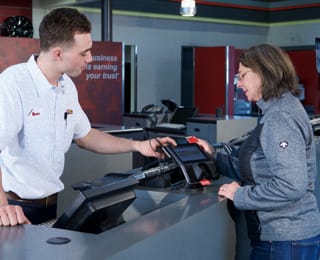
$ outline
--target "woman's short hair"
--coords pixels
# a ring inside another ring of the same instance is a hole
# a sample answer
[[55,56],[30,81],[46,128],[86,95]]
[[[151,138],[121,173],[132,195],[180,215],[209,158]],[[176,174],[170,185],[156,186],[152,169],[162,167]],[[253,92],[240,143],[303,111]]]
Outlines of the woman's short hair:
[[289,91],[295,96],[300,96],[300,90],[298,84],[298,78],[294,67],[287,53],[280,48],[273,45],[267,44],[260,44],[262,45],[253,46],[243,51],[239,58],[239,62],[244,66],[249,68],[260,76],[262,84],[261,89],[262,98],[266,101],[270,99],[278,98],[285,92]]

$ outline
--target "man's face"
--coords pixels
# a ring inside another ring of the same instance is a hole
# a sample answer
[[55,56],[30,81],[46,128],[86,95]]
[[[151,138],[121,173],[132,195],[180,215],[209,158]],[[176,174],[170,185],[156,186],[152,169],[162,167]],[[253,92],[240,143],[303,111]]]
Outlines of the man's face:
[[92,43],[91,36],[88,32],[84,34],[75,34],[74,39],[74,44],[69,47],[64,47],[62,50],[62,62],[61,73],[66,73],[68,76],[75,77],[79,76],[86,67],[88,63],[92,62],[92,57],[91,53]]

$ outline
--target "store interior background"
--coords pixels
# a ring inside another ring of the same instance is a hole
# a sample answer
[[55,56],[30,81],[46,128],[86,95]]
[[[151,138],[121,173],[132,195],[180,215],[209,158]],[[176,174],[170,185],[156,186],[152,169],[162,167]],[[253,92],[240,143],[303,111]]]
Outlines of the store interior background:
[[[289,47],[293,49],[314,50],[315,46],[315,38],[320,36],[320,5],[317,1],[287,0],[270,1],[262,0],[241,0],[201,1],[201,3],[216,3],[218,10],[222,5],[226,13],[210,13],[210,18],[204,18],[201,13],[208,5],[198,3],[198,13],[196,17],[186,18],[179,15],[180,1],[158,0],[112,0],[120,7],[130,2],[130,6],[136,2],[138,10],[129,10],[122,8],[114,8],[112,18],[112,41],[121,42],[128,46],[133,46],[137,54],[137,68],[136,87],[131,108],[132,111],[140,111],[148,103],[160,105],[162,99],[172,99],[181,105],[184,86],[181,79],[182,71],[182,49],[190,47],[208,47],[233,46],[237,49],[243,49],[255,44],[270,43],[283,47]],[[62,212],[72,199],[70,184],[75,182],[75,177],[87,179],[92,178],[93,174],[99,176],[107,172],[124,171],[133,168],[131,155],[109,155],[105,157],[89,154],[73,145],[66,157],[66,163],[64,178],[66,189],[62,195],[64,199],[59,202],[59,212]],[[32,21],[34,28],[34,38],[38,38],[38,26],[44,15],[54,8],[65,6],[77,6],[81,12],[85,13],[92,23],[92,37],[94,41],[101,41],[101,11],[96,1],[62,0],[57,1],[47,0],[13,0],[9,1],[0,1],[0,24],[7,16],[24,15]],[[313,75],[307,77],[313,79],[314,84],[311,95],[320,103],[320,95],[319,76],[313,67]],[[198,225],[187,225],[199,229],[199,223],[205,223],[202,227],[204,231],[197,234],[211,233],[210,225],[214,226],[214,234],[219,234],[215,222],[207,223],[198,219],[193,221]],[[73,250],[81,254],[84,249],[89,253],[96,252],[100,242],[105,240],[98,238],[97,244],[92,247],[79,245],[80,250]],[[220,73],[213,69],[210,81],[213,87],[224,88],[224,85],[218,86],[217,79]],[[245,14],[246,10],[256,14],[260,12],[266,16],[260,17],[239,16],[240,13]],[[213,57],[207,60],[208,66],[222,64]],[[221,211],[210,209],[209,219],[215,219],[213,214]],[[307,59],[298,66],[305,67],[309,66],[311,62]],[[145,252],[152,252],[153,248],[160,250],[164,247],[149,247]],[[272,17],[279,12],[284,15],[277,19]],[[149,10],[141,8],[145,3]],[[111,233],[112,241],[118,242]],[[164,240],[160,245],[167,246]],[[186,234],[184,226],[181,233]],[[159,10],[152,11],[150,6]],[[211,111],[216,112],[214,105]],[[160,236],[167,233],[159,232]],[[231,233],[223,232],[232,237]],[[218,204],[221,208],[225,204]],[[210,243],[217,244],[210,239]],[[145,239],[147,246],[149,240]],[[39,246],[36,251],[43,248]],[[204,91],[203,96],[208,95]],[[66,252],[61,250],[60,254]],[[167,11],[166,6],[170,7]]]
[[[173,99],[177,104],[181,104],[181,58],[182,48],[187,46],[233,46],[239,50],[253,45],[268,42],[282,47],[311,48],[315,45],[315,38],[320,35],[320,4],[315,1],[252,1],[254,0],[238,1],[200,1],[205,4],[197,3],[198,13],[195,17],[187,18],[179,16],[180,1],[149,0],[145,10],[139,8],[144,5],[143,0],[131,1],[131,7],[135,1],[138,10],[125,10],[126,0],[116,0],[113,4],[114,8],[112,12],[112,41],[121,42],[129,46],[135,46],[137,54],[137,62],[135,96],[131,105],[131,111],[139,111],[147,104],[161,104],[161,99]],[[94,41],[101,41],[101,12],[99,1],[79,1],[71,0],[49,1],[38,0],[19,1],[15,0],[5,4],[0,2],[0,22],[9,15],[25,15],[31,19],[34,27],[34,38],[38,38],[38,26],[43,16],[53,8],[64,6],[75,6],[88,16],[93,25],[92,37]],[[233,16],[232,14],[242,13],[244,9],[262,12],[267,15],[265,21],[258,21],[255,17]],[[222,6],[226,11],[225,15],[219,13],[216,17],[227,17],[225,18],[215,18],[215,12],[211,13],[209,18],[204,19],[203,10],[213,5]],[[272,18],[281,10],[286,13],[286,21]],[[150,11],[150,4],[155,8],[159,7],[156,12]],[[214,84],[216,75],[212,70],[212,84]],[[217,62],[213,59],[207,61],[208,65]],[[320,88],[318,84],[318,92]]]

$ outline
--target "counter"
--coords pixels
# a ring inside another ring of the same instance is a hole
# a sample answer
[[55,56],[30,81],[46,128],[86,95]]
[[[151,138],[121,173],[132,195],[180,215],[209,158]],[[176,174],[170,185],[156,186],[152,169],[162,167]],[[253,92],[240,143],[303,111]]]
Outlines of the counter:
[[[76,194],[71,187],[72,184],[79,182],[101,177],[110,172],[124,172],[142,166],[144,159],[142,155],[138,153],[108,154],[99,154],[80,148],[74,143],[72,143],[70,149],[66,154],[64,172],[61,178],[65,186],[64,190],[59,193],[58,202],[58,214],[63,212],[63,211],[73,200]],[[127,127],[115,125],[99,124],[94,124],[92,127],[116,136],[138,140],[144,140],[144,129],[137,127]]]
[[[137,197],[133,204],[125,211],[124,216],[126,222],[114,228],[98,234],[91,234],[31,225],[27,225],[12,227],[0,227],[0,258],[5,259],[52,259],[56,260],[61,259],[75,260],[88,259],[151,259],[155,260],[172,259],[234,259],[235,235],[234,226],[226,207],[226,200],[219,201],[217,190],[223,180],[223,178],[201,191],[176,191],[169,192],[156,189],[151,190],[137,189]],[[56,237],[70,238],[70,243],[60,245],[47,244],[47,240]]]
[[199,117],[189,118],[186,125],[186,135],[190,136],[194,135],[198,137],[206,140],[212,144],[223,142],[228,142],[232,140],[240,137],[246,134],[252,130],[256,127],[258,121],[258,117],[230,116],[226,115],[221,117],[209,116],[203,116]]

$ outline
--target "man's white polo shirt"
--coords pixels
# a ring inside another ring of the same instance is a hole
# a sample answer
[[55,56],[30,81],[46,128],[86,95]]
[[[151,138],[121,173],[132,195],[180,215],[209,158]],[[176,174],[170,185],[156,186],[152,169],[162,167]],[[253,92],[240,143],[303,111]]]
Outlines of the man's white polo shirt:
[[59,86],[52,86],[41,72],[35,61],[35,56],[31,56],[27,63],[23,63],[11,66],[1,73],[0,78],[0,139],[2,182],[5,191],[13,191],[21,197],[27,199],[35,199],[42,198],[62,190],[64,186],[59,177],[63,172],[65,154],[69,148],[73,139],[84,137],[90,131],[90,122],[79,104],[77,91],[75,85],[67,75],[63,75],[59,82]]

